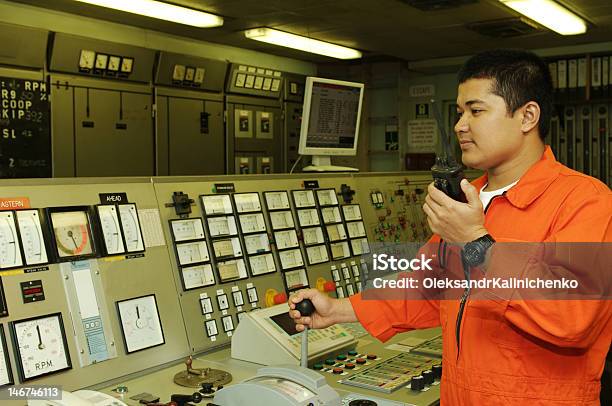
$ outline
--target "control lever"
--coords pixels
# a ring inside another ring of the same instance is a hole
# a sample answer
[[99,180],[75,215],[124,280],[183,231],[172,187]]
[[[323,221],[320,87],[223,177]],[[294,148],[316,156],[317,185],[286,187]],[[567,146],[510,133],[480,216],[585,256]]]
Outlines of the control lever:
[[[308,358],[308,333],[309,327],[305,326],[301,339],[301,361],[300,365],[305,368],[307,368]],[[314,313],[315,309],[314,305],[310,299],[304,299],[295,305],[296,311],[297,309],[302,317],[306,317],[310,316]]]
[[179,406],[184,406],[188,404],[190,402],[196,403],[200,403],[201,402],[203,397],[202,396],[199,392],[195,392],[191,395],[175,394],[171,395],[171,402],[175,403]]

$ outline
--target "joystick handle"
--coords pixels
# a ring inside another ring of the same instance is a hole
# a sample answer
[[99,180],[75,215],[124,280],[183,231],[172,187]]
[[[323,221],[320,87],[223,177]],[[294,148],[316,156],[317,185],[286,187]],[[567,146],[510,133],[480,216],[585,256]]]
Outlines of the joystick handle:
[[[305,368],[307,368],[308,358],[308,328],[306,325],[302,334],[301,345],[301,360],[300,365]],[[300,312],[301,317],[306,317],[310,316],[314,313],[315,309],[314,305],[310,299],[304,299],[295,305],[296,309]]]
[[295,305],[296,311],[297,309],[300,313],[302,317],[307,317],[314,313],[315,309],[314,305],[310,299],[303,299],[303,300]]

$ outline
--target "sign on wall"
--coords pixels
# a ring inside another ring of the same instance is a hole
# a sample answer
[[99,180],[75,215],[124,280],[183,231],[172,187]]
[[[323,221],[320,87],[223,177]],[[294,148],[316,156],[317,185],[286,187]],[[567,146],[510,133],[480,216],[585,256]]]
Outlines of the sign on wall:
[[420,119],[416,120],[411,120],[407,122],[408,136],[408,144],[411,149],[424,148],[431,149],[435,147],[437,138],[436,133],[437,129],[435,120],[431,119]]
[[48,88],[46,82],[0,77],[0,178],[18,178],[51,177],[50,106]]

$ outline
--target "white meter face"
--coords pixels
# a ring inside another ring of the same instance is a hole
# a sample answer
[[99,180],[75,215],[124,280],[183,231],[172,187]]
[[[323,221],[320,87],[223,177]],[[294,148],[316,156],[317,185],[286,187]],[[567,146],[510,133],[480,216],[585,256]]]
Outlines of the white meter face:
[[278,231],[274,233],[276,244],[278,249],[284,249],[298,247],[299,245],[297,235],[295,230],[287,230],[283,231]]
[[268,210],[290,209],[290,207],[287,192],[283,191],[276,192],[264,192],[264,196]]
[[97,206],[98,216],[101,227],[107,254],[111,255],[123,253],[125,252],[124,242],[122,238],[117,210],[114,205],[102,205]]
[[325,207],[321,208],[321,213],[323,220],[324,223],[327,224],[334,223],[338,223],[342,221],[341,217],[340,212],[337,206],[331,206],[329,207]]
[[281,262],[282,269],[288,269],[293,268],[304,265],[302,255],[300,249],[293,249],[279,252],[279,258]]
[[320,245],[316,246],[307,247],[306,250],[309,265],[312,265],[329,261],[329,258],[326,246],[324,245]]
[[296,208],[315,207],[315,203],[314,194],[312,190],[296,190],[292,191],[294,202]]
[[244,236],[244,240],[246,249],[248,254],[254,254],[268,252],[270,251],[270,245],[268,235],[264,233],[265,234],[259,234]]
[[202,203],[204,207],[204,210],[207,215],[224,214],[229,214],[233,213],[233,209],[231,203],[230,196],[226,194],[224,195],[205,195],[201,196]]
[[163,344],[165,343],[162,327],[158,312],[155,295],[150,295],[118,302],[117,303],[122,332],[125,340],[126,352],[130,353]]
[[145,250],[140,224],[135,204],[121,204],[123,205],[118,205],[122,228],[125,239],[126,247],[128,252],[141,252]]
[[182,267],[181,271],[183,283],[185,290],[188,290],[211,285],[215,284],[215,279],[212,267],[210,264],[204,264],[202,265],[198,265],[186,267]]
[[208,217],[207,221],[211,237],[237,235],[236,219],[232,216],[222,216],[220,217]]
[[22,266],[22,261],[19,241],[17,233],[17,229],[14,216],[12,212],[0,212],[0,268],[10,268]]
[[59,372],[72,368],[61,315],[60,313],[24,320],[11,322],[14,346],[17,350],[17,359],[21,381],[26,381],[41,376]]
[[191,242],[176,244],[177,255],[179,264],[180,266],[186,265],[209,261],[209,255],[207,247],[205,241],[194,241],[196,242]]
[[289,228],[293,228],[295,226],[294,224],[293,217],[291,211],[287,210],[287,211],[270,212],[270,218],[273,230],[277,230]]
[[251,214],[245,214],[239,215],[239,219],[241,227],[243,233],[248,233],[261,232],[266,231],[266,226],[263,215],[262,213],[255,213]]
[[298,217],[299,223],[301,227],[305,227],[312,226],[320,224],[319,216],[316,209],[303,209],[298,211]]
[[205,237],[204,232],[202,221],[200,218],[192,218],[188,219],[171,220],[171,227],[173,236],[175,241],[186,241],[191,240],[202,239]]
[[238,194],[234,194],[234,199],[236,206],[237,211],[240,213],[259,211],[261,210],[261,205],[258,193],[242,193]]
[[336,241],[343,240],[347,239],[347,235],[343,224],[332,224],[334,225],[330,225],[326,226],[327,233],[330,241]]
[[366,233],[365,228],[363,222],[359,221],[355,221],[357,222],[351,222],[347,223],[348,234],[350,238],[363,237],[365,237]]
[[309,245],[318,244],[324,243],[324,239],[323,232],[321,227],[312,227],[310,228],[302,229],[303,240],[305,245]]
[[351,205],[346,205],[342,206],[343,213],[346,221],[360,220],[363,218],[362,217],[359,204],[353,204]]
[[334,189],[319,189],[321,190],[317,190],[317,196],[319,203],[321,206],[332,205],[337,205],[338,203],[336,193]]
[[19,227],[20,235],[25,257],[25,261],[27,265],[45,264],[48,260],[45,243],[40,220],[39,214],[37,210],[16,211],[17,221]]
[[276,270],[276,266],[272,254],[265,254],[263,255],[253,256],[249,258],[252,274],[254,276],[275,272]]

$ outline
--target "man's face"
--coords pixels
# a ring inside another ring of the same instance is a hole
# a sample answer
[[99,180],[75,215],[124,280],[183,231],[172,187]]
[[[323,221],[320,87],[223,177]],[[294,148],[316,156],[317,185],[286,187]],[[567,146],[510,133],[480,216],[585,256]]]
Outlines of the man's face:
[[455,130],[462,152],[462,158],[463,164],[469,167],[484,170],[496,168],[520,154],[520,148],[524,137],[521,128],[522,115],[518,109],[513,116],[508,114],[506,104],[503,98],[491,92],[493,83],[493,79],[470,79],[458,86],[457,109],[460,116],[459,120],[455,126]]

